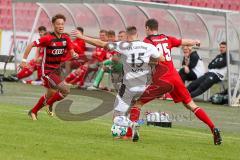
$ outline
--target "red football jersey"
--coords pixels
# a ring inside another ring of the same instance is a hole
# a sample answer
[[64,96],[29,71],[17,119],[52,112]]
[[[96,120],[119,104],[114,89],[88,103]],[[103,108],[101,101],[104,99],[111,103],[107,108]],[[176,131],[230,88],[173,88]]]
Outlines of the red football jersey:
[[107,57],[107,53],[106,49],[100,47],[96,47],[96,48],[92,55],[92,58],[98,60],[100,62],[104,61]]
[[50,33],[33,42],[35,47],[45,47],[44,52],[43,60],[42,61],[42,65],[43,75],[46,74],[47,74],[60,67],[60,63],[62,62],[62,58],[65,56],[65,52],[66,54],[68,49],[69,50],[73,49],[73,46],[71,41],[68,35],[66,34],[62,34],[60,39],[54,34],[56,33]]
[[160,52],[162,52],[165,58],[165,61],[160,63],[164,64],[162,65],[168,66],[166,67],[170,70],[169,71],[168,73],[174,70],[175,72],[175,68],[172,59],[171,53],[171,49],[174,47],[179,47],[181,45],[182,41],[181,39],[178,39],[174,37],[167,36],[163,34],[159,34],[155,35],[151,35],[145,38],[144,41],[144,42],[152,44],[157,47]]
[[[84,53],[86,50],[86,45],[84,40],[78,38],[73,41],[72,42],[73,47],[74,51],[78,54],[79,58],[79,59],[84,60],[86,59],[86,57]],[[65,58],[64,56],[62,60],[64,61],[68,61],[70,60],[74,61],[72,59],[72,55],[70,53],[66,53],[66,54]]]
[[73,43],[74,51],[81,56],[82,55],[83,55],[86,50],[86,45],[84,40],[77,38],[73,41]]
[[39,48],[39,52],[38,57],[35,58],[42,58],[44,54],[44,47],[39,47],[38,50]]

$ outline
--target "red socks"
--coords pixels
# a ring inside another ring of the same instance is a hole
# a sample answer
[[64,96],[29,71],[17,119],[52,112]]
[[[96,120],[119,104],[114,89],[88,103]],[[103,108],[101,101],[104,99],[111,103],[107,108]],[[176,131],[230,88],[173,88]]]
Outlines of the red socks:
[[[130,111],[130,120],[133,122],[137,122],[139,119],[140,114],[141,110],[140,108],[136,107],[132,107]],[[127,137],[132,137],[132,130],[129,126],[126,134]]]
[[69,82],[76,78],[76,74],[74,73],[70,73],[65,79],[65,80],[68,84]]
[[63,99],[64,99],[64,97],[60,92],[56,92],[52,97],[48,99],[46,103],[48,103],[46,104],[50,106],[53,105],[54,102],[59,101]]
[[17,78],[20,79],[26,78],[26,77],[30,76],[33,72],[34,71],[30,69],[26,67],[24,68],[17,74]]
[[41,80],[42,74],[42,70],[41,66],[37,66],[36,69],[37,67],[37,80]]
[[212,132],[214,128],[215,127],[213,123],[206,113],[202,108],[198,107],[193,111],[196,116],[197,117],[206,124],[208,125],[211,130]]
[[39,100],[32,110],[33,113],[36,114],[37,114],[37,113],[44,105],[45,99],[46,101],[46,97],[44,94]]
[[71,84],[75,84],[82,85],[84,84],[84,82],[88,69],[89,68],[83,65],[81,66],[80,66],[78,70],[68,75],[65,79],[66,82]]

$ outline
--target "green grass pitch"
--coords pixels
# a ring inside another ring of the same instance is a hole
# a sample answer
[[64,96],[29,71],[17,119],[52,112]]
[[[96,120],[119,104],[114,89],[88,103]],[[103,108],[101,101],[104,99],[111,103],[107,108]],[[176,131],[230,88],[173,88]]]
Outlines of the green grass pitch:
[[[240,160],[240,108],[232,108],[224,106],[217,106],[206,103],[197,103],[209,113],[216,125],[220,127],[222,131],[223,143],[221,146],[214,146],[211,134],[206,126],[198,120],[180,104],[175,104],[172,102],[156,100],[147,105],[143,110],[143,114],[145,110],[159,111],[166,111],[175,117],[173,124],[173,128],[163,128],[143,125],[140,129],[140,141],[136,143],[129,141],[117,140],[113,140],[110,133],[111,123],[111,113],[90,121],[80,122],[63,121],[55,117],[48,117],[44,110],[40,112],[38,121],[31,121],[27,115],[27,111],[32,107],[44,91],[43,87],[26,85],[18,83],[5,83],[5,94],[0,96],[0,160],[120,160],[124,159],[159,160],[218,160]],[[88,98],[74,95],[70,95],[67,99],[72,99],[74,102],[72,106],[73,110],[80,113],[89,110],[98,104],[99,100],[92,98]]]

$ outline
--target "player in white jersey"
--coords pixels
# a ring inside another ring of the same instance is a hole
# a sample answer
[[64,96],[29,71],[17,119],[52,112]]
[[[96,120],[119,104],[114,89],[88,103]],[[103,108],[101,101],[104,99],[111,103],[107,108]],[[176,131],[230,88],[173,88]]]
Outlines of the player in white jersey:
[[136,122],[132,122],[126,117],[131,106],[135,99],[139,98],[148,86],[148,83],[151,83],[151,66],[148,64],[155,64],[159,59],[162,53],[158,51],[154,45],[143,42],[139,40],[136,27],[132,26],[127,28],[126,32],[128,41],[126,42],[121,42],[110,43],[104,42],[100,40],[84,36],[80,33],[76,31],[72,34],[84,40],[88,43],[98,46],[106,48],[113,50],[120,53],[121,60],[123,64],[123,71],[124,71],[122,84],[118,94],[115,101],[114,108],[113,122],[117,125],[127,127],[131,127],[133,130],[133,138],[132,136],[133,141],[137,141],[139,139],[138,130],[138,125]]

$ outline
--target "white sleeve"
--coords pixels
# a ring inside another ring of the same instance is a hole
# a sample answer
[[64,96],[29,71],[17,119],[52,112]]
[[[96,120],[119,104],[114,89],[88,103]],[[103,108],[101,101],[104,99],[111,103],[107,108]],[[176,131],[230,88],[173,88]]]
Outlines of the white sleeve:
[[111,51],[113,51],[120,52],[121,50],[119,46],[121,45],[119,45],[120,43],[121,42],[110,42],[107,44],[107,48]]
[[151,45],[149,51],[150,53],[148,54],[150,54],[152,58],[158,58],[162,55],[164,54],[159,52],[161,51],[158,51],[158,50],[155,46]]

